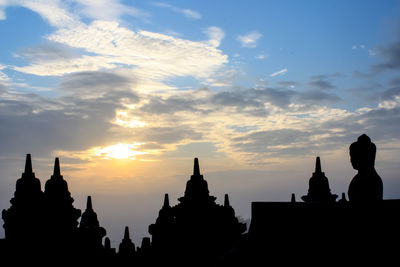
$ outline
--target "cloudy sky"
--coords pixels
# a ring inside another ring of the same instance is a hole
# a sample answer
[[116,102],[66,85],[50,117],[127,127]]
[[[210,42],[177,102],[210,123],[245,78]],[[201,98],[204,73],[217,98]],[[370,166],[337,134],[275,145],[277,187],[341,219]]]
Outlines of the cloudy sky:
[[130,226],[135,242],[148,235],[147,226],[154,222],[162,203],[164,193],[169,193],[172,204],[183,194],[186,182],[192,172],[193,158],[199,156],[201,169],[219,203],[223,202],[223,194],[228,193],[237,214],[245,220],[251,217],[251,201],[288,201],[292,192],[298,199],[307,192],[308,180],[314,170],[315,156],[321,156],[322,167],[329,179],[332,191],[337,194],[345,192],[355,172],[348,161],[348,145],[364,133],[368,134],[378,147],[376,167],[384,182],[384,198],[400,198],[400,1],[338,1],[207,1],[201,1],[37,0],[0,0],[0,209],[8,208],[18,178],[23,170],[25,153],[32,153],[34,171],[44,184],[51,174],[54,157],[60,157],[62,171],[78,208],[84,209],[86,195],[92,195],[94,207],[114,246],[119,244],[125,224]]

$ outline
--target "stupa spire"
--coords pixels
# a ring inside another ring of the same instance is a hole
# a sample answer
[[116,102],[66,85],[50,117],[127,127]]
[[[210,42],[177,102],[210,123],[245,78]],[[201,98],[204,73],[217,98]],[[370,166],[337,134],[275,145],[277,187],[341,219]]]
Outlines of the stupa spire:
[[198,159],[199,158],[195,158],[194,161],[193,177],[194,176],[200,176],[200,171]]
[[124,235],[124,239],[126,240],[130,240],[129,233],[129,227],[127,226],[125,226]]
[[315,173],[316,174],[322,173],[320,158],[319,156],[317,157],[316,158]]
[[169,200],[169,195],[167,194],[165,194],[163,207],[170,207]]
[[87,199],[86,210],[93,210],[92,205],[92,203],[91,196],[88,196]]
[[32,167],[31,154],[27,154],[26,156],[26,160],[24,173],[27,174],[31,174],[32,172]]
[[225,207],[230,206],[229,198],[228,194],[225,194],[224,199],[224,205]]
[[53,176],[56,177],[60,177],[61,175],[60,167],[59,158],[57,157],[56,156],[55,161],[53,173]]

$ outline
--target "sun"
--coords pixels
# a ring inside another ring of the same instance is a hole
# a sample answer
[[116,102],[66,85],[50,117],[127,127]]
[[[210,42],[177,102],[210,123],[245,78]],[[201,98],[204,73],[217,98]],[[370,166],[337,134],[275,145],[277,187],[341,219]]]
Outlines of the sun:
[[99,156],[104,158],[105,159],[135,159],[135,156],[140,155],[147,154],[147,152],[140,151],[136,150],[142,143],[135,143],[131,144],[123,143],[119,143],[117,144],[104,147],[96,147],[92,149],[92,151],[95,156]]

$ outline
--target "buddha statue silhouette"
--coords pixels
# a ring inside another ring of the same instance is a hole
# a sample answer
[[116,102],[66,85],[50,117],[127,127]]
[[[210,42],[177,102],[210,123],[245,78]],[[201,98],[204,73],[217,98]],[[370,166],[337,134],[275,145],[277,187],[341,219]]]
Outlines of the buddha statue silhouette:
[[355,142],[350,145],[350,153],[351,163],[354,169],[358,171],[350,183],[348,191],[349,201],[365,202],[378,201],[383,199],[383,183],[381,178],[376,171],[374,166],[375,164],[376,146],[367,135],[363,134]]

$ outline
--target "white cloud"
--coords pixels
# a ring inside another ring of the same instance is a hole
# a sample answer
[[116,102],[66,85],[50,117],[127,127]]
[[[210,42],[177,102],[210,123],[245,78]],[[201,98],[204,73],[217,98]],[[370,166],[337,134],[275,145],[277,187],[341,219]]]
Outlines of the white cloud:
[[[83,15],[93,19],[114,20],[119,21],[120,17],[125,14],[138,17],[148,17],[149,15],[145,12],[133,7],[121,4],[119,0],[74,0],[70,1],[52,0],[4,0],[0,2],[0,20],[6,18],[3,8],[11,5],[15,5],[24,7],[38,13],[43,18],[51,25],[58,28],[73,27],[81,24],[80,20],[78,15]],[[72,2],[79,4],[78,8],[74,8],[69,5],[67,5]]]
[[[4,74],[3,70],[10,67],[0,64],[0,93],[3,91],[13,90],[17,90],[18,92],[18,88],[23,88],[38,91],[49,91],[49,89],[44,87],[36,86],[32,86],[20,81],[15,81],[5,73]],[[4,97],[4,95],[1,96]]]
[[225,35],[224,31],[220,28],[215,26],[212,26],[203,31],[208,37],[209,39],[208,44],[212,45],[210,46],[218,47],[223,39],[224,39]]
[[[29,66],[14,68],[19,71],[39,75],[62,75],[68,73],[87,70],[110,69],[123,65],[133,67],[136,75],[152,79],[161,80],[167,77],[180,76],[193,76],[197,78],[206,78],[221,67],[224,63],[228,62],[227,56],[215,47],[205,43],[186,40],[162,34],[145,31],[139,31],[135,32],[120,26],[117,22],[103,21],[95,21],[89,25],[81,25],[71,28],[63,28],[47,37],[50,41],[82,49],[95,55],[84,55],[78,58],[63,59],[55,61],[35,61]],[[215,29],[213,35],[217,40],[222,37],[222,33]]]
[[263,54],[260,54],[258,55],[254,58],[259,59],[262,60],[260,59],[264,59],[267,57]]
[[0,64],[0,82],[7,82],[9,81],[9,77],[3,72],[1,71],[6,68],[5,66]]
[[359,45],[354,45],[352,46],[352,50],[360,49],[364,49],[367,47],[363,44]]
[[33,11],[37,13],[49,23],[50,25],[61,28],[62,27],[67,27],[79,24],[78,18],[72,13],[68,12],[68,6],[61,1],[57,0],[38,0],[34,1],[26,0],[4,0],[0,5],[4,7],[11,5],[16,5],[24,7]]
[[270,77],[274,77],[279,75],[283,75],[289,70],[286,68],[284,69],[283,69],[279,71],[275,72],[271,74],[270,73]]
[[[3,0],[0,4],[0,9],[9,5],[19,5],[38,13],[51,25],[57,28],[56,32],[45,37],[55,46],[61,44],[74,48],[79,48],[80,53],[73,57],[59,58],[38,57],[32,54],[30,65],[9,67],[18,71],[43,76],[60,76],[74,72],[112,69],[124,67],[130,69],[133,76],[140,80],[145,87],[156,85],[160,88],[170,88],[172,87],[161,83],[164,79],[176,76],[192,76],[196,78],[206,80],[228,62],[228,57],[217,48],[224,36],[224,32],[217,27],[210,27],[206,31],[210,39],[208,42],[195,42],[159,33],[138,30],[132,31],[119,25],[118,21],[119,17],[125,14],[141,16],[140,10],[123,5],[117,0],[106,1],[102,0],[75,0],[68,2],[44,0],[31,1],[25,0]],[[200,14],[192,10],[182,9],[166,4],[158,3],[158,5],[169,8],[193,18],[201,18]],[[109,20],[95,20],[87,25],[81,21],[76,11],[80,6],[84,7],[80,13],[90,18],[105,18]],[[68,5],[74,2],[79,6]]]
[[201,19],[201,14],[195,11],[188,9],[182,9],[181,11],[186,17],[194,19]]
[[5,13],[3,9],[0,9],[0,20],[5,20],[6,18],[6,17]]
[[121,4],[119,0],[73,0],[83,6],[81,12],[85,15],[92,19],[111,20],[118,21],[121,16],[125,14],[138,17],[148,17],[149,15],[145,12],[134,7],[128,6]]
[[241,44],[242,47],[253,48],[255,48],[257,45],[257,41],[263,36],[257,31],[253,31],[249,33],[244,35],[239,35],[237,38],[237,39]]
[[169,9],[174,12],[183,14],[185,17],[193,19],[201,19],[202,15],[198,12],[190,9],[187,9],[179,8],[170,4],[158,2],[157,2],[153,4],[155,5],[155,6]]
[[97,56],[85,56],[85,55],[79,58],[62,59],[54,60],[44,60],[36,61],[32,64],[28,66],[20,67],[14,67],[16,71],[42,76],[60,76],[71,73],[75,72],[86,71],[95,71],[101,69],[112,69],[117,67],[116,63],[111,57]]

